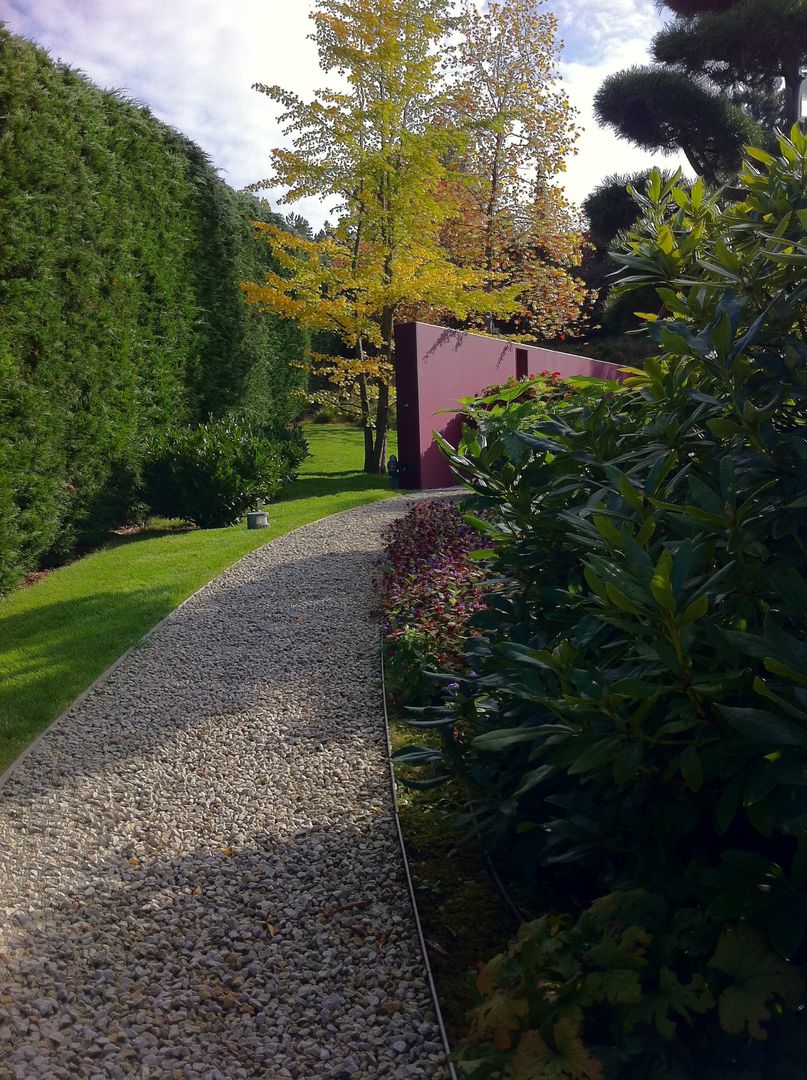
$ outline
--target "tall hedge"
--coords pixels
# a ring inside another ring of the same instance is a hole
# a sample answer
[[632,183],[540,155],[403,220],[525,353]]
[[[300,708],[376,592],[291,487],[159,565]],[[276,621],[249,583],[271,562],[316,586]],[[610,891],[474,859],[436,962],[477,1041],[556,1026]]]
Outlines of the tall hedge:
[[238,409],[264,420],[287,421],[295,410],[289,394],[303,378],[292,362],[302,354],[305,336],[297,327],[256,313],[243,303],[238,282],[255,279],[272,258],[267,246],[254,238],[251,220],[269,215],[267,204],[233,191],[222,181],[199,148],[137,104],[93,86],[86,78],[0,26],[0,590],[39,562],[98,535],[122,517],[133,497],[148,433]]

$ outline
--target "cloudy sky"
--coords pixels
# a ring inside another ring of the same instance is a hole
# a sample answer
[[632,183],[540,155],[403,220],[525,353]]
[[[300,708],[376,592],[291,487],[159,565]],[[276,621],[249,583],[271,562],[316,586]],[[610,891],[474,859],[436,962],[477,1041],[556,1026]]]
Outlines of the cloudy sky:
[[[43,45],[54,56],[85,72],[97,85],[123,90],[202,146],[229,183],[237,188],[264,178],[269,172],[269,149],[283,143],[274,102],[249,88],[255,82],[276,83],[309,98],[321,81],[314,44],[306,38],[312,27],[308,16],[315,0],[4,0],[0,0],[0,18],[10,30]],[[557,14],[565,47],[561,68],[564,84],[585,130],[564,179],[569,196],[579,202],[606,173],[630,171],[648,164],[651,157],[596,126],[590,107],[591,98],[607,74],[646,59],[648,42],[662,21],[652,0],[597,0],[596,5],[575,0],[546,0],[546,6]],[[324,219],[323,206],[311,201],[295,207],[317,225]]]

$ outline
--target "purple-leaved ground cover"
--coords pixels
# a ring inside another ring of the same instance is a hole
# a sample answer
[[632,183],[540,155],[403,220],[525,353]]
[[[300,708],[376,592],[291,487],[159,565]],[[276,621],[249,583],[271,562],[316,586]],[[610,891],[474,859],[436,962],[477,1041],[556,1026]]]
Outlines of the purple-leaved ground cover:
[[467,625],[470,617],[485,606],[483,591],[484,570],[469,555],[484,545],[482,539],[454,504],[434,501],[417,505],[390,530],[381,564],[380,584],[384,616],[385,648],[389,685],[395,696],[405,703],[428,703],[439,689],[439,683],[424,677],[424,671],[460,671],[463,664],[463,648],[465,641],[477,632]]

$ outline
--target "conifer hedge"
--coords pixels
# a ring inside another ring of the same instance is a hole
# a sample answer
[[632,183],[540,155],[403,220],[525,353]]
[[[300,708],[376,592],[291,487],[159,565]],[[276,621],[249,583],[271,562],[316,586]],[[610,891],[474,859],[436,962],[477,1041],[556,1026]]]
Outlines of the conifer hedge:
[[0,24],[0,591],[26,570],[96,537],[123,517],[134,498],[147,435],[235,410],[262,422],[281,423],[293,418],[295,407],[290,395],[304,377],[292,363],[304,350],[304,333],[296,326],[258,313],[243,303],[239,282],[258,278],[272,261],[268,246],[253,237],[252,220],[271,219],[267,204],[228,188],[198,146],[120,94],[105,92],[31,43],[10,34]]

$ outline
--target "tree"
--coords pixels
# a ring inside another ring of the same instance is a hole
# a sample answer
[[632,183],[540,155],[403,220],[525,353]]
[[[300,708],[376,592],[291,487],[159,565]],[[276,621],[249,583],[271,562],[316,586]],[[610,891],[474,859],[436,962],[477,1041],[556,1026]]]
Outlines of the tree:
[[712,183],[730,181],[736,178],[744,145],[769,140],[776,125],[792,126],[797,117],[800,73],[807,60],[807,0],[660,0],[659,6],[669,8],[677,17],[657,34],[652,43],[653,65],[635,68],[609,76],[594,99],[598,120],[613,127],[620,136],[650,150],[682,150],[697,173]]
[[600,122],[613,126],[621,137],[628,139],[643,149],[668,153],[681,150],[696,173],[712,183],[734,176],[740,165],[743,145],[753,140],[758,130],[752,120],[722,93],[707,84],[679,71],[646,66],[615,73],[607,78],[595,96],[595,112]]
[[661,64],[677,64],[687,74],[705,74],[714,83],[732,94],[744,85],[770,94],[780,79],[784,86],[778,119],[788,131],[798,119],[798,98],[802,70],[807,62],[807,2],[803,0],[735,0],[717,7],[713,4],[678,19],[659,33],[653,41],[654,58]]
[[553,178],[563,170],[576,138],[575,115],[564,92],[557,87],[555,67],[558,57],[556,16],[540,9],[542,0],[512,0],[489,3],[482,13],[471,0],[465,0],[459,22],[460,41],[449,51],[448,123],[467,132],[467,138],[452,162],[455,195],[462,208],[462,216],[449,222],[443,240],[460,265],[481,267],[487,275],[487,288],[498,288],[502,281],[519,286],[519,308],[510,321],[511,328],[524,335],[552,337],[576,322],[585,293],[583,283],[569,271],[581,261],[582,225]]
[[248,300],[301,321],[311,329],[336,330],[353,355],[317,358],[342,392],[357,390],[365,437],[365,471],[380,472],[385,468],[396,313],[426,305],[464,318],[472,311],[504,313],[513,307],[513,290],[485,291],[483,274],[452,261],[440,242],[440,233],[459,208],[450,193],[447,164],[461,140],[456,130],[431,123],[439,111],[438,45],[450,25],[450,0],[322,0],[313,17],[321,70],[340,74],[348,83],[345,90],[321,90],[309,104],[279,87],[256,84],[257,89],[283,105],[285,130],[294,137],[293,148],[272,151],[274,174],[263,186],[284,186],[283,203],[311,196],[338,200],[337,221],[325,236],[315,240],[263,225],[281,269],[244,288]]
[[587,284],[597,295],[591,314],[592,323],[611,333],[638,329],[641,324],[635,314],[637,308],[651,311],[658,306],[654,290],[648,288],[644,295],[614,295],[613,280],[618,267],[609,253],[618,237],[625,235],[641,216],[641,210],[634,193],[644,194],[647,189],[651,173],[650,169],[628,175],[613,174],[605,178],[583,201],[582,208],[588,222],[587,238],[592,248],[583,264]]

